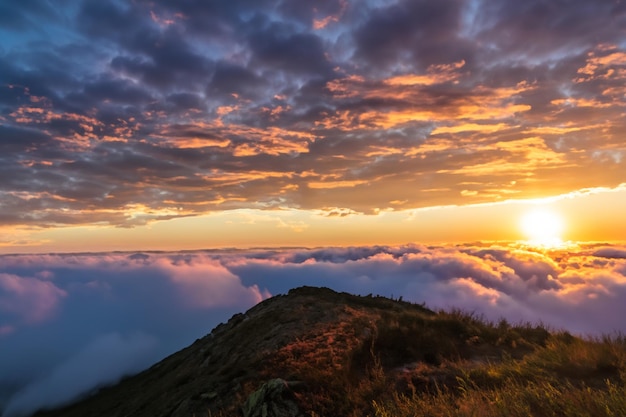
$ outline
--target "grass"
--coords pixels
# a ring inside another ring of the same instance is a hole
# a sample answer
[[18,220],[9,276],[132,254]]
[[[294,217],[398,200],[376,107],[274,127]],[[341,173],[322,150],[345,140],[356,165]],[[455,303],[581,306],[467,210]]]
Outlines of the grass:
[[504,387],[497,389],[484,389],[478,386],[464,382],[460,393],[445,388],[434,393],[423,393],[410,396],[395,396],[392,401],[388,401],[384,404],[373,401],[374,415],[378,417],[404,416],[457,417],[483,416],[488,417],[522,417],[532,416],[541,417],[572,416],[581,417],[622,416],[626,415],[626,398],[624,388],[607,380],[605,389],[594,389],[587,387],[576,387],[567,382],[557,385],[546,382],[529,382],[523,383],[513,380]]
[[[626,376],[626,343],[622,336],[593,339],[575,338],[565,332],[548,336],[545,345],[537,348],[518,359],[506,355],[500,360],[472,366],[458,362],[449,364],[449,373],[456,374],[454,382],[435,385],[431,388],[406,394],[394,393],[391,398],[373,401],[373,415],[377,417],[405,416],[456,417],[484,416],[489,417],[514,417],[531,416],[544,417],[626,416],[626,389],[623,381]],[[511,328],[516,334],[525,329]]]
[[375,298],[361,299],[334,328],[328,322],[306,339],[297,341],[282,348],[268,367],[272,372],[305,382],[307,388],[296,394],[302,410],[309,416],[356,416],[397,417],[422,416],[436,417],[477,416],[626,416],[626,338],[619,336],[587,339],[575,337],[566,332],[552,332],[544,326],[527,323],[512,324],[504,320],[493,323],[475,315],[456,310],[433,312],[421,306],[406,303],[381,305]]

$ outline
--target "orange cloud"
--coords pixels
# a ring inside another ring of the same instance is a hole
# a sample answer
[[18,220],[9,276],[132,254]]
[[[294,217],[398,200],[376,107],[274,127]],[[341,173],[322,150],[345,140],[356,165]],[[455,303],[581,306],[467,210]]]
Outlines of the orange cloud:
[[439,126],[432,131],[431,135],[444,134],[455,133],[470,132],[493,133],[505,129],[510,128],[510,126],[506,124],[502,123],[490,124],[466,123],[460,123],[460,124],[449,126]]
[[458,169],[450,170],[439,170],[438,173],[451,173],[472,176],[495,175],[517,173],[523,175],[532,175],[532,169],[539,167],[554,169],[561,167],[567,163],[563,155],[555,152],[546,145],[544,140],[538,137],[532,137],[506,142],[498,142],[494,144],[485,146],[484,149],[490,149],[504,151],[509,155],[499,157],[491,161],[467,166]]
[[320,30],[326,28],[331,22],[335,23],[339,22],[341,18],[347,9],[348,7],[348,0],[340,0],[340,10],[334,15],[330,15],[320,19],[313,19],[313,28],[316,30]]
[[343,188],[354,187],[360,185],[365,184],[369,181],[361,180],[342,180],[338,181],[316,181],[308,182],[309,188],[318,189],[326,189]]
[[626,78],[626,53],[619,50],[617,46],[611,45],[600,45],[596,50],[588,53],[587,57],[586,65],[578,70],[579,77],[572,80],[576,83],[585,82],[594,79],[611,79],[613,80]]
[[426,74],[406,74],[392,77],[384,80],[384,83],[391,86],[407,86],[422,85],[426,86],[430,85],[443,83],[457,80],[459,76],[457,70],[464,67],[466,61],[462,60],[458,62],[449,64],[432,65],[428,67]]

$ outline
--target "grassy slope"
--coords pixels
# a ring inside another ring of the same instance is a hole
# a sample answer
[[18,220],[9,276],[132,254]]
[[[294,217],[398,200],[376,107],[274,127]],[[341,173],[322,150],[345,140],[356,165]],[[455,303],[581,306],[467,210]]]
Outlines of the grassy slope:
[[[526,323],[513,325],[504,321],[491,323],[473,315],[458,311],[434,313],[420,306],[379,298],[361,298],[357,301],[367,306],[366,313],[355,308],[353,303],[345,303],[340,328],[325,325],[323,334],[290,344],[279,351],[266,376],[287,375],[294,379],[307,381],[308,389],[298,394],[303,409],[309,409],[309,415],[382,416],[626,416],[626,391],[624,387],[626,372],[626,341],[621,337],[594,339],[579,339],[566,332],[551,332],[543,326]],[[341,350],[343,356],[334,354],[329,346],[340,344],[342,340],[351,340],[352,346]],[[349,336],[361,334],[355,340]]]
[[626,373],[626,343],[622,337],[606,338],[599,340],[582,340],[562,333],[548,337],[545,345],[519,359],[504,356],[500,361],[487,362],[478,366],[467,365],[462,361],[455,361],[449,364],[450,373],[455,374],[456,382],[449,384],[443,384],[429,390],[402,395],[396,394],[389,398],[374,402],[375,415],[379,417],[396,416],[460,416],[539,416],[626,416],[626,390],[624,384]]
[[303,415],[311,416],[625,416],[626,341],[621,337],[597,339],[579,339],[565,332],[550,332],[545,327],[528,324],[492,323],[461,311],[433,312],[421,306],[381,297],[360,297],[324,289],[305,287],[263,302],[246,313],[235,317],[186,349],[156,365],[149,370],[76,405],[47,415],[70,416],[147,416],[238,415],[245,398],[263,382],[273,378],[301,381],[294,393]]

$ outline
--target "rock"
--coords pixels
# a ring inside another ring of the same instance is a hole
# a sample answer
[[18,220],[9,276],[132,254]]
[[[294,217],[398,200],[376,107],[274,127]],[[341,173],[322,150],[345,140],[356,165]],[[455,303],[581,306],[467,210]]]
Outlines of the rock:
[[218,394],[215,392],[213,391],[209,391],[211,392],[203,393],[200,396],[201,399],[208,400],[212,400],[218,397]]
[[296,417],[301,415],[297,405],[293,399],[293,394],[290,387],[299,383],[293,383],[277,378],[267,382],[249,396],[242,408],[244,417]]

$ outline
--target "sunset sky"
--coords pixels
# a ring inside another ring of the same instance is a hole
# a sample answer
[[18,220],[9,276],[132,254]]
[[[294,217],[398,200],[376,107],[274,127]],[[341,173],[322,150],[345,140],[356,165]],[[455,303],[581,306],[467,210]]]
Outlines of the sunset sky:
[[56,406],[146,367],[204,335],[217,324],[265,299],[300,285],[328,286],[338,291],[399,297],[435,308],[462,308],[494,320],[531,321],[581,334],[625,334],[626,285],[626,0],[0,0],[0,387],[0,417],[23,417],[41,407]]
[[547,206],[563,222],[562,240],[624,241],[626,197],[626,3],[620,0],[440,0],[375,0],[88,1],[0,2],[0,251],[5,253],[272,246],[300,246],[513,240],[528,238],[520,226],[524,214],[538,206]]

